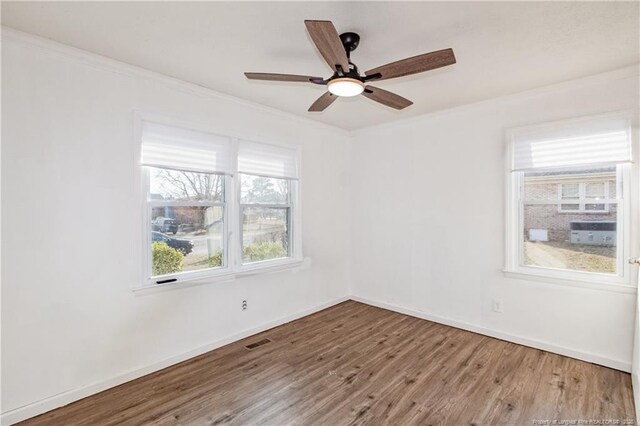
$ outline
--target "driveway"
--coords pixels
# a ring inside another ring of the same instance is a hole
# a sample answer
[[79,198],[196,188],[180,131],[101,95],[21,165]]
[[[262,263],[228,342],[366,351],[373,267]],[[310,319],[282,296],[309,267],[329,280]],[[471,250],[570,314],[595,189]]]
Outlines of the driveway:
[[614,273],[616,269],[616,248],[613,246],[594,246],[555,242],[525,242],[525,264],[527,265],[595,272]]

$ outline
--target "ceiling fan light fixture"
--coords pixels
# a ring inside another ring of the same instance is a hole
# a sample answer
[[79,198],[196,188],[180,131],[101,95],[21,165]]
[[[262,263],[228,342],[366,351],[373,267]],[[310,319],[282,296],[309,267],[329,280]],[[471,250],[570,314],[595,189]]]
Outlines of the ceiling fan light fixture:
[[327,85],[327,90],[309,107],[308,112],[319,112],[323,111],[340,97],[354,97],[361,94],[365,97],[386,106],[399,110],[403,109],[413,104],[410,100],[398,95],[380,88],[369,85],[365,86],[364,82],[385,80],[412,75],[454,64],[456,60],[453,50],[449,48],[423,54],[395,61],[366,71],[361,75],[355,63],[350,60],[352,52],[358,47],[360,37],[357,33],[349,32],[339,34],[331,21],[325,20],[305,20],[305,25],[313,43],[325,62],[334,72],[332,76],[327,79],[315,76],[267,73],[246,72],[245,76],[249,79],[254,80],[309,83],[323,86]]
[[360,81],[356,79],[352,78],[337,78],[328,82],[328,91],[334,95],[344,97],[351,97],[356,96],[360,94],[364,91],[365,85]]

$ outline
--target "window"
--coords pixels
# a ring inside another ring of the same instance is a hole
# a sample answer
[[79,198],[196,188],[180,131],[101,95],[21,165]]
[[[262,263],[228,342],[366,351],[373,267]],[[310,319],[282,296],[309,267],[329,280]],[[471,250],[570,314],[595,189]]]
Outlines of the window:
[[[152,277],[179,272],[194,271],[225,266],[225,181],[225,175],[174,170],[159,168],[149,168],[148,172],[150,184],[149,196],[152,264]],[[182,263],[177,263],[178,256],[169,257],[157,243],[162,243],[182,254]]]
[[609,181],[596,181],[594,182],[564,183],[559,183],[559,195],[558,212],[579,212],[590,213],[608,212],[610,203],[602,203],[596,202],[609,198]]
[[629,117],[612,115],[510,130],[511,170],[509,174],[507,248],[507,271],[563,279],[616,283],[628,283],[627,268],[623,261],[628,243],[625,233],[626,208],[625,197],[631,158],[631,138]]
[[242,141],[239,146],[238,161],[238,168],[240,179],[240,223],[242,254],[242,264],[250,264],[263,261],[290,257],[292,252],[292,218],[294,213],[297,170],[296,152],[292,150]]
[[146,275],[148,283],[162,283],[176,281],[196,272],[202,273],[227,267],[227,218],[226,188],[232,168],[232,142],[230,138],[149,122],[142,122],[142,159],[146,191],[145,224],[145,240]]
[[240,174],[241,186],[241,199],[240,210],[242,238],[242,260],[244,264],[271,259],[284,258],[289,256],[290,239],[291,195],[291,180],[279,179]]
[[[561,169],[541,172],[535,171],[524,172],[521,177],[523,194],[519,207],[522,211],[523,258],[521,263],[525,266],[552,268],[590,272],[615,274],[617,266],[616,226],[618,219],[617,210],[618,199],[605,199],[604,194],[592,199],[606,202],[597,205],[598,209],[587,210],[585,190],[590,187],[603,189],[610,184],[615,188],[619,182],[617,166],[610,167]],[[605,229],[582,230],[585,223],[599,228],[606,224]],[[560,205],[554,191],[558,190]]]
[[247,268],[252,270],[298,260],[301,256],[299,244],[294,244],[293,235],[296,228],[297,152],[292,149],[236,140],[232,138],[150,122],[142,121],[142,164],[145,202],[144,223],[145,286],[242,273]]

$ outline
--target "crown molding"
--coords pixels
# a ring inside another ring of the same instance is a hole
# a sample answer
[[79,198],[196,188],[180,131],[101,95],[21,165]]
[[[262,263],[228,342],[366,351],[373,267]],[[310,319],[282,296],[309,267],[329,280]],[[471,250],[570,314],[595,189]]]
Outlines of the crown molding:
[[506,95],[482,100],[449,108],[383,123],[356,129],[349,132],[349,136],[354,137],[366,134],[372,131],[377,131],[400,125],[410,126],[413,123],[421,121],[429,118],[443,116],[473,109],[481,106],[493,104],[503,104],[539,96],[549,93],[564,91],[597,84],[604,82],[633,78],[640,78],[640,63],[606,72],[553,84]]
[[18,30],[2,25],[0,38],[2,42],[9,41],[20,43],[29,47],[38,49],[96,68],[135,78],[140,78],[155,81],[175,90],[210,98],[228,101],[250,108],[322,129],[331,131],[349,138],[349,131],[339,127],[306,118],[261,104],[243,99],[183,80],[110,58],[88,51]]

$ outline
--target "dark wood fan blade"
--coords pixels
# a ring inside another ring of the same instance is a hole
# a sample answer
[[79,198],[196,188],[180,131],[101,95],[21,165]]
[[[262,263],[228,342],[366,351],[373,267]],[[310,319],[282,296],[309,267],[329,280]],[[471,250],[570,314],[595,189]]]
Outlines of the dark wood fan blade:
[[324,110],[338,98],[338,96],[334,95],[329,92],[326,92],[313,103],[310,107],[308,111],[311,112],[319,112]]
[[370,70],[365,72],[367,78],[376,74],[382,75],[376,80],[381,80],[405,76],[435,69],[457,63],[452,48],[442,50],[428,53],[405,59],[387,64]]
[[370,99],[396,109],[401,110],[413,104],[413,102],[409,100],[391,92],[372,86],[366,86],[363,95]]
[[349,61],[345,49],[337,32],[331,21],[323,21],[305,20],[305,24],[310,35],[313,41],[321,54],[330,67],[337,72],[337,65],[341,66],[345,72],[349,72]]
[[283,74],[267,73],[263,73],[245,72],[245,76],[249,79],[260,80],[276,81],[295,82],[309,82],[318,84],[317,81],[323,81],[323,78],[319,77],[298,75]]

